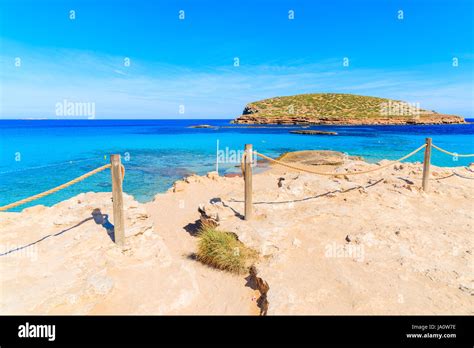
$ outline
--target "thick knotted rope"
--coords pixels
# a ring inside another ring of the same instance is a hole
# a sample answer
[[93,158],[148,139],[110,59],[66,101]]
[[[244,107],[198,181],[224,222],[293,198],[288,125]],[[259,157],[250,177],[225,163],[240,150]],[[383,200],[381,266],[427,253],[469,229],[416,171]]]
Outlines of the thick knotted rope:
[[432,143],[432,147],[433,147],[439,151],[452,156],[455,157],[474,157],[474,154],[459,154],[450,152],[439,147],[433,144]]
[[[363,174],[380,170],[393,165],[393,162],[400,162],[414,155],[421,150],[426,147],[426,143],[418,148],[406,155],[400,158],[381,166],[363,171],[343,172],[324,172],[303,168],[286,163],[272,158],[256,152],[256,155],[277,164],[296,170],[313,174],[331,176],[354,175]],[[243,164],[242,169],[243,171]]]
[[[27,198],[18,201],[4,206],[0,207],[0,211],[4,211],[27,203],[32,201],[46,196],[68,187],[77,183],[91,176],[111,167],[111,164],[107,164],[102,166],[68,182],[49,190]],[[122,168],[122,176],[124,176],[125,172],[123,165]]]

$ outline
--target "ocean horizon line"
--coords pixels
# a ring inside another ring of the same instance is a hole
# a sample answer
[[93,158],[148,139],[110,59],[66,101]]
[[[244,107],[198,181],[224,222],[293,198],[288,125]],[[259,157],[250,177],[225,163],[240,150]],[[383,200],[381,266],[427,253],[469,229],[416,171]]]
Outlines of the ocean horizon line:
[[[185,121],[231,121],[235,118],[194,118],[190,119],[178,118],[99,118],[87,119],[51,118],[0,118],[0,122],[3,121],[93,121],[156,121],[180,121],[178,120]],[[474,122],[474,116],[472,117],[465,117],[464,120],[470,122]],[[279,126],[281,125],[275,124],[268,124],[268,126]],[[346,126],[365,126],[363,125],[343,125]],[[312,126],[318,126],[318,124],[312,124]],[[330,126],[338,126],[336,123]],[[305,126],[303,125],[294,125],[297,126]],[[443,124],[438,125],[443,127]],[[391,126],[389,125],[382,125],[385,126]],[[324,125],[327,126],[327,124]]]

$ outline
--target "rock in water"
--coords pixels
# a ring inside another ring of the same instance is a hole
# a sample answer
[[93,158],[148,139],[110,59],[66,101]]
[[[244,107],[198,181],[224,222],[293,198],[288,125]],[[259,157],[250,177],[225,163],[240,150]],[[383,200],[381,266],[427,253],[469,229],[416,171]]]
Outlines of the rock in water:
[[343,164],[346,159],[351,160],[361,160],[361,157],[351,156],[347,156],[341,152],[325,150],[310,150],[306,151],[297,151],[284,154],[277,159],[284,162],[294,162],[312,166],[323,165],[339,165]]
[[195,125],[187,127],[189,128],[207,128],[205,129],[211,128],[215,128],[217,127],[210,125],[205,124],[201,125]]
[[330,131],[311,130],[296,130],[295,131],[291,131],[289,132],[295,134],[312,135],[336,135],[339,133]]

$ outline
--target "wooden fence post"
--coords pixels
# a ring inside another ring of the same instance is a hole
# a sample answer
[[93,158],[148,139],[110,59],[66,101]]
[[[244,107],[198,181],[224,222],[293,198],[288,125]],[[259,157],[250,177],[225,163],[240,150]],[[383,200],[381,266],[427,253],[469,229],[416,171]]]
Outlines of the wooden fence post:
[[122,175],[122,167],[121,162],[120,155],[111,155],[110,159],[111,163],[113,204],[114,228],[114,239],[116,244],[123,247],[125,243],[124,222],[123,202],[122,185],[123,176]]
[[430,169],[431,151],[432,147],[432,139],[430,138],[426,138],[426,144],[424,156],[423,169],[422,187],[423,191],[427,192],[428,190],[429,183]]
[[252,144],[245,144],[245,154],[246,152],[244,167],[244,171],[245,193],[245,220],[250,220],[252,217],[252,165],[253,157]]

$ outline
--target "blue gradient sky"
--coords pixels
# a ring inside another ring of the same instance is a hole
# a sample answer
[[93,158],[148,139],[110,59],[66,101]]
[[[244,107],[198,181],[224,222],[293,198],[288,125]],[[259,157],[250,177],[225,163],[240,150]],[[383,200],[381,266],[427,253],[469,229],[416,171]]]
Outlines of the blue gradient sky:
[[[473,117],[473,2],[468,0],[363,0],[359,1],[325,0],[242,0],[238,1],[184,0],[147,1],[143,0],[74,0],[0,0],[0,44],[1,118],[55,117],[55,104],[64,100],[96,103],[96,118],[232,118],[240,114],[246,103],[263,98],[300,93],[335,92],[380,96],[420,103],[420,107],[469,117]],[[69,10],[76,10],[76,20],[69,20]],[[185,20],[178,20],[179,10],[185,10]],[[288,10],[294,10],[295,20],[288,20]],[[124,66],[124,57],[131,58],[131,67]],[[453,56],[459,59],[459,67],[452,67]],[[343,57],[349,57],[349,67],[343,67]],[[404,20],[397,19],[399,9],[404,11]],[[21,67],[15,67],[15,57],[21,58]],[[240,58],[240,67],[234,67],[234,57]],[[185,114],[179,114],[179,105],[184,105]]]

